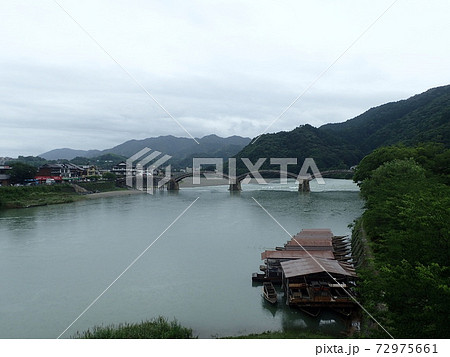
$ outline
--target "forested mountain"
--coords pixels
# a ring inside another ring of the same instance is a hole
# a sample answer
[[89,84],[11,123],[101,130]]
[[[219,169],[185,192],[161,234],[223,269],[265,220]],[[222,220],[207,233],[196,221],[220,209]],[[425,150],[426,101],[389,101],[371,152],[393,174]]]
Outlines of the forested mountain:
[[401,101],[389,103],[373,108],[358,116],[343,123],[327,124],[317,128],[307,125],[301,126],[291,131],[263,135],[255,142],[247,146],[235,156],[239,158],[248,157],[254,162],[259,158],[266,157],[294,157],[298,159],[299,167],[290,166],[290,170],[298,172],[305,157],[313,157],[320,169],[347,168],[356,164],[366,155],[378,147],[400,143],[411,145],[429,141],[443,143],[446,147],[450,147],[450,85],[431,89],[423,93]]
[[413,145],[420,142],[430,141],[443,143],[448,147],[450,143],[450,85],[442,87],[434,88],[406,100],[390,103],[371,109],[355,118],[339,124],[326,124],[320,128],[355,144],[362,150],[363,154],[368,154],[377,147],[395,144],[401,142],[407,145]]

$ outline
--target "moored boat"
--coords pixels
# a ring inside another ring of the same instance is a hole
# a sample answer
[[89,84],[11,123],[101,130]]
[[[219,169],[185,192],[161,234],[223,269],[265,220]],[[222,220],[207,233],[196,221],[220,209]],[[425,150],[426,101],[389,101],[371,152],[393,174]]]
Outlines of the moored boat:
[[263,295],[264,299],[272,304],[276,304],[278,299],[276,290],[271,282],[264,282],[263,285]]

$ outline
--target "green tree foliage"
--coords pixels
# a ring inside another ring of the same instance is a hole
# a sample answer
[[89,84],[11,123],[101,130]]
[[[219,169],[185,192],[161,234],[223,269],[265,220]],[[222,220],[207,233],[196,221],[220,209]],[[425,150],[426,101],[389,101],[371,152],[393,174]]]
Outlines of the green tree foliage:
[[383,290],[386,294],[382,297],[389,309],[388,316],[393,323],[390,324],[392,334],[396,337],[410,338],[414,337],[437,338],[450,338],[449,322],[450,290],[449,283],[450,270],[448,266],[441,266],[435,263],[424,265],[419,263],[415,265],[403,259],[399,264],[383,266],[380,272],[380,280],[383,284]]
[[353,178],[355,182],[361,182],[371,177],[372,173],[384,163],[397,159],[413,159],[424,168],[427,176],[434,179],[439,178],[442,183],[450,184],[450,150],[446,148],[443,144],[437,143],[429,142],[423,143],[415,147],[407,147],[403,145],[390,146],[378,148],[368,155],[363,158],[357,167]]
[[395,159],[403,159],[412,158],[416,156],[416,151],[414,148],[410,148],[403,146],[393,146],[389,147],[382,147],[375,150],[370,154],[364,157],[358,165],[355,172],[354,179],[355,182],[360,182],[371,177],[372,172],[379,168],[383,164],[387,162],[391,161]]
[[386,328],[397,338],[415,338],[450,337],[449,321],[450,311],[450,272],[449,268],[450,256],[450,187],[444,182],[448,170],[441,165],[446,159],[449,151],[440,145],[426,144],[414,148],[394,147],[380,149],[365,157],[357,173],[362,181],[360,185],[362,195],[366,201],[366,210],[363,215],[364,226],[374,254],[374,271],[360,271],[361,280],[360,289],[366,305],[377,311],[376,315]]
[[262,136],[253,144],[248,144],[237,156],[237,167],[238,175],[248,170],[239,158],[249,158],[252,163],[256,163],[259,158],[267,158],[262,168],[265,169],[280,169],[277,165],[269,166],[269,158],[297,158],[297,165],[288,165],[288,170],[295,173],[299,172],[305,158],[312,157],[320,170],[331,169],[347,169],[351,166],[357,164],[362,157],[362,152],[353,145],[344,141],[340,137],[313,127],[310,125],[303,125],[289,132],[282,132],[274,134],[266,134]]
[[37,167],[41,166],[49,162],[47,160],[37,156],[38,157],[30,156],[19,156],[18,158],[7,162],[7,164],[12,166],[13,164],[18,162],[30,165],[36,167]]
[[110,181],[115,181],[117,177],[116,174],[115,174],[111,172],[106,172],[102,174],[102,178],[107,180]]
[[72,164],[82,166],[86,165],[90,165],[91,161],[91,159],[84,157],[83,157],[78,156],[69,161],[72,163]]
[[11,178],[10,177],[11,181],[13,184],[22,184],[28,179],[33,179],[36,175],[37,171],[36,167],[20,162],[14,162],[12,166],[11,173],[10,172]]

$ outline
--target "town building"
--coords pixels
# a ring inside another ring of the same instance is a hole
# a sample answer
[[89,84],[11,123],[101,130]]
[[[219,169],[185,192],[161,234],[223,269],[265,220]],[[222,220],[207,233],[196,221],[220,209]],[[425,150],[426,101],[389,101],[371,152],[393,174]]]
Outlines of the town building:
[[69,163],[64,163],[62,164],[46,164],[40,167],[37,173],[36,178],[40,183],[49,182],[49,180],[53,180],[56,182],[60,182],[64,180],[75,180],[81,178],[83,174],[84,170],[80,167],[76,165]]
[[127,172],[127,166],[126,162],[121,162],[111,168],[111,172],[115,174],[118,177],[125,177]]
[[11,167],[6,165],[0,165],[0,186],[9,186],[10,182],[10,179]]
[[82,178],[83,176],[83,178],[95,176],[101,176],[101,174],[95,165],[85,165],[81,167],[83,170]]

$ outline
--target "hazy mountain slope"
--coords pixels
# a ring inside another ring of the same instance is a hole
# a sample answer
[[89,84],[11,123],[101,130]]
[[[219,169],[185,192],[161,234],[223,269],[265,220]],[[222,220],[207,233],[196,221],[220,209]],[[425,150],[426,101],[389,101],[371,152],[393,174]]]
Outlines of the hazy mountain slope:
[[180,138],[169,135],[139,140],[129,140],[112,148],[101,151],[97,150],[90,150],[56,149],[40,155],[39,156],[49,160],[66,159],[70,160],[76,157],[83,157],[90,158],[105,154],[111,153],[125,157],[129,157],[147,147],[154,151],[160,151],[161,153],[170,155],[173,157],[170,163],[175,166],[192,166],[192,157],[219,157],[226,158],[231,157],[237,153],[250,142],[250,138],[246,138],[238,136],[232,136],[227,138],[223,138],[216,135],[209,135],[202,138],[197,138],[198,144],[192,138]]
[[64,159],[71,160],[76,157],[87,157],[87,158],[96,156],[102,154],[102,151],[98,150],[76,150],[68,148],[63,148],[59,149],[55,149],[39,155],[38,156],[43,158],[47,160],[53,160]]

